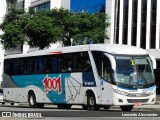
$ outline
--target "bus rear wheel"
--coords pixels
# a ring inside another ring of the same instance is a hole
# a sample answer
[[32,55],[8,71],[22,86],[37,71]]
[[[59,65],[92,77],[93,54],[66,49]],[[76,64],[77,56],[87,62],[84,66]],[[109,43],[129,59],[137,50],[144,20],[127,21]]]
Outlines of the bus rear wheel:
[[128,106],[120,106],[121,110],[124,111],[130,111],[134,108],[133,107],[132,105]]
[[108,110],[109,110],[111,106],[103,106],[103,109]]
[[96,104],[95,94],[94,96],[93,92],[91,95],[90,93],[87,97],[87,105],[89,110],[99,110],[100,108],[100,106]]
[[72,105],[68,104],[59,104],[57,105],[58,109],[70,109]]
[[87,110],[88,108],[88,106],[84,104],[82,106],[83,110]]
[[37,103],[36,101],[36,97],[34,93],[35,92],[31,92],[30,94],[29,92],[28,100],[29,106],[32,108],[43,108],[44,107],[44,103]]

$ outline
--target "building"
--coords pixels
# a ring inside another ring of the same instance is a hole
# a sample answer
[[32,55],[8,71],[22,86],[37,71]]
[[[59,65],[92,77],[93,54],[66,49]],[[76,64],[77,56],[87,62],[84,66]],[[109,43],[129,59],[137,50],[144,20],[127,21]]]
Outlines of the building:
[[[37,10],[41,9],[45,9],[48,10],[56,7],[57,8],[61,8],[69,9],[75,12],[86,12],[86,11],[91,13],[98,12],[105,12],[109,15],[110,19],[111,26],[108,29],[108,35],[110,39],[109,40],[105,40],[105,43],[109,43],[124,44],[131,45],[143,48],[145,49],[156,58],[157,62],[157,68],[155,72],[157,81],[157,85],[160,85],[158,74],[160,74],[160,0],[3,0],[0,5],[0,9],[4,10],[0,14],[0,22],[2,22],[1,18],[5,14],[5,10],[8,2],[10,2],[13,4],[17,4],[27,10],[30,8],[34,8]],[[35,50],[37,48],[30,48],[29,46],[23,45],[23,47],[19,47],[13,52],[15,53],[26,53],[26,52]],[[9,52],[9,53],[14,50],[12,49],[13,50],[9,50],[5,53]],[[53,45],[52,45],[52,47],[57,47]]]

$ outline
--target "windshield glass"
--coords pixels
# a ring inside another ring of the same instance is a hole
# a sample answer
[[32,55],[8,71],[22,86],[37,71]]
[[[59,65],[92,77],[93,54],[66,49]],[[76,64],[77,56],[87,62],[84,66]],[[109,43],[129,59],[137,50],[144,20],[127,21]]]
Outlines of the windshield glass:
[[116,77],[116,82],[121,84],[126,85],[140,86],[142,87],[154,84],[154,79],[153,70],[151,65],[151,61],[149,57],[147,56],[140,57],[132,56],[115,56],[116,64],[116,69],[115,73]]

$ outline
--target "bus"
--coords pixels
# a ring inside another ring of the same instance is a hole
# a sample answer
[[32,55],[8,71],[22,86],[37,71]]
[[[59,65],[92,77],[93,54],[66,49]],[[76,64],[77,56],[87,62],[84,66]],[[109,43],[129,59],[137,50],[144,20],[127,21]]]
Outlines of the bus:
[[131,111],[134,106],[137,105],[154,104],[156,100],[156,88],[154,74],[154,69],[156,69],[156,62],[153,56],[147,53],[146,50],[132,46],[113,44],[92,44],[88,45],[84,45],[65,47],[53,49],[43,50],[23,54],[9,55],[5,56],[4,63],[3,86],[4,96],[4,100],[13,102],[22,103],[29,103],[29,106],[33,108],[43,108],[45,104],[52,104],[56,105],[60,109],[70,109],[72,105],[82,105],[82,108],[88,110],[98,110],[101,108],[108,109],[112,106],[120,106],[122,111]]

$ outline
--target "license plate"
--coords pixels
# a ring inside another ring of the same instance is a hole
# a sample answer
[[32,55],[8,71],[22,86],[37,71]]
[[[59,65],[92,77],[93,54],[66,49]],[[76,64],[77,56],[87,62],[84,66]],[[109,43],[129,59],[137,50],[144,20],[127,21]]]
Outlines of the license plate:
[[141,102],[137,102],[136,101],[135,106],[142,106],[142,103]]

